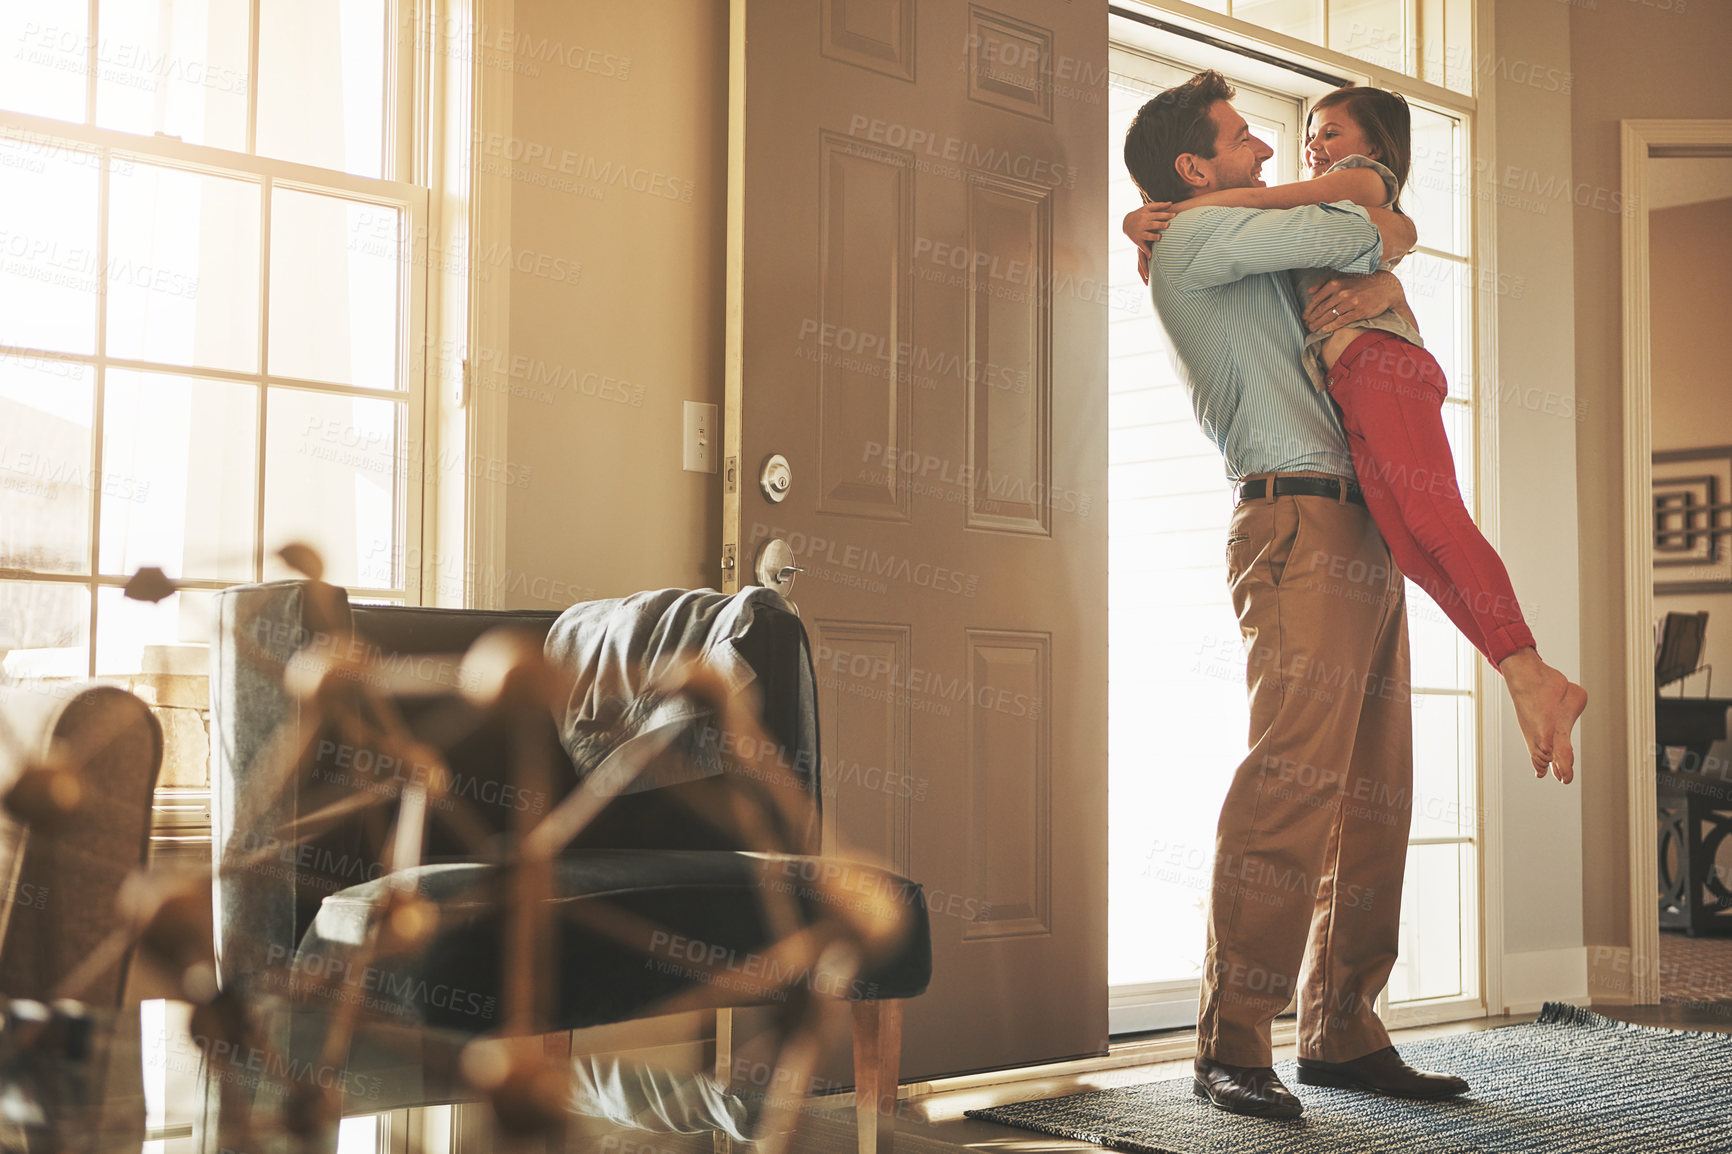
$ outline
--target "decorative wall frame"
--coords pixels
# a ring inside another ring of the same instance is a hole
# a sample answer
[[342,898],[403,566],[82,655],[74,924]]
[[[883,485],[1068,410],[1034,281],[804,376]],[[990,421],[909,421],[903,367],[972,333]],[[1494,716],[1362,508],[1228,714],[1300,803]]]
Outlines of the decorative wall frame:
[[1652,509],[1654,588],[1655,594],[1732,592],[1732,446],[1653,452]]

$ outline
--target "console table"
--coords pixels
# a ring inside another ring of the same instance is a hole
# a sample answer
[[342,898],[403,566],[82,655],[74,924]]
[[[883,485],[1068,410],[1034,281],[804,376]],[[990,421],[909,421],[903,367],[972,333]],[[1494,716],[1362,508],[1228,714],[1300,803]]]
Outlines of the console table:
[[[1656,774],[1658,798],[1659,922],[1663,928],[1683,929],[1691,936],[1732,931],[1732,869],[1715,869],[1722,843],[1732,834],[1732,767],[1708,764],[1708,753],[1714,743],[1727,737],[1727,712],[1732,709],[1732,698],[1692,698],[1659,696],[1656,700]],[[1684,747],[1685,755],[1678,770],[1668,768],[1666,747]]]

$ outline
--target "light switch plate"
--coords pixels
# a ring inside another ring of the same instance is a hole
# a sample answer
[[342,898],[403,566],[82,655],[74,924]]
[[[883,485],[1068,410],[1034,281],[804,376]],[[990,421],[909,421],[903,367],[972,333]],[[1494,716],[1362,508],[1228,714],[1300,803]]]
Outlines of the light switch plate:
[[715,473],[718,467],[718,407],[714,404],[686,401],[684,405],[683,467],[686,472]]

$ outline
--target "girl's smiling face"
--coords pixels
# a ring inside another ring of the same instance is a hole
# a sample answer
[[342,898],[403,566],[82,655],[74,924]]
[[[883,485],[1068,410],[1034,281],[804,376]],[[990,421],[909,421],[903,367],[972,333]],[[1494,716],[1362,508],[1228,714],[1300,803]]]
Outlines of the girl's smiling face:
[[1367,139],[1366,135],[1343,105],[1337,104],[1313,112],[1308,122],[1305,143],[1305,156],[1313,177],[1321,176],[1334,163],[1348,156],[1358,154],[1377,160],[1382,159]]

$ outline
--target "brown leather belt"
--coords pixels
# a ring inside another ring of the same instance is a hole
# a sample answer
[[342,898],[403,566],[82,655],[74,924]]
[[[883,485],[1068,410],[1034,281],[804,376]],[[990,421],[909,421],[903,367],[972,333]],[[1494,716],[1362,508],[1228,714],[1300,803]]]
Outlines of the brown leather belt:
[[[1296,495],[1319,496],[1338,501],[1342,500],[1342,485],[1346,486],[1346,501],[1362,506],[1366,504],[1361,488],[1356,481],[1314,477],[1273,477],[1275,497]],[[1258,478],[1239,484],[1235,505],[1251,500],[1265,499],[1270,478]]]

